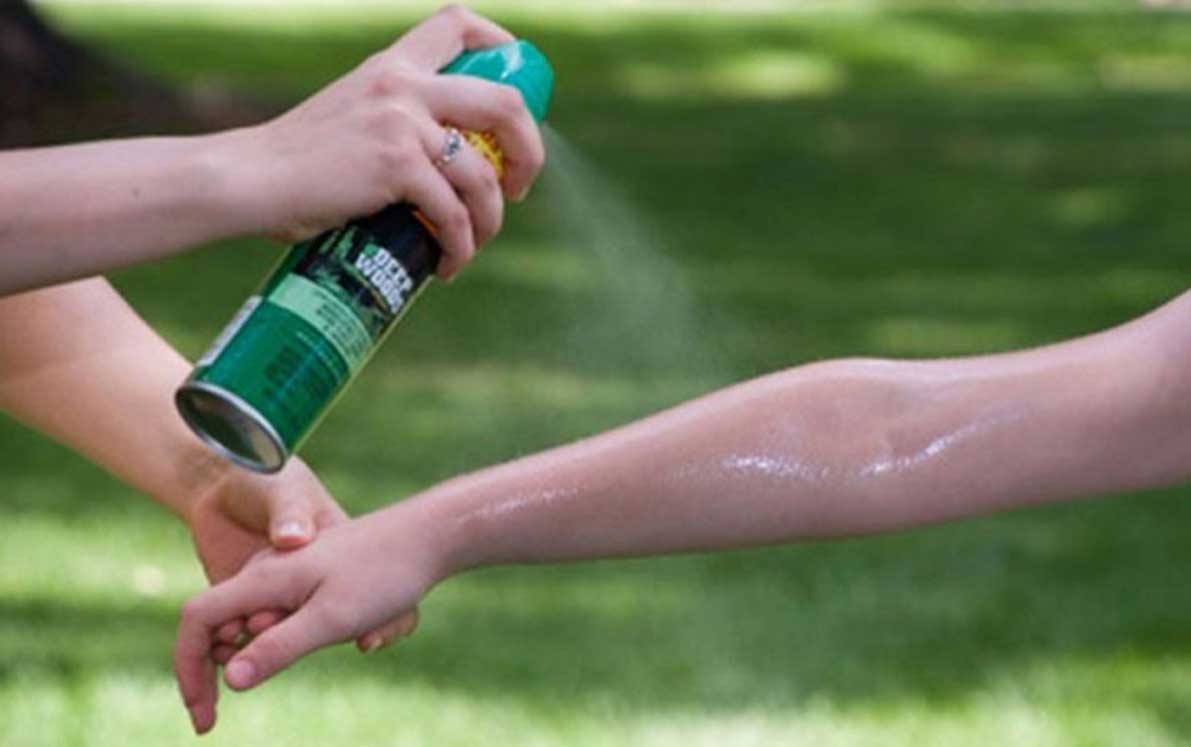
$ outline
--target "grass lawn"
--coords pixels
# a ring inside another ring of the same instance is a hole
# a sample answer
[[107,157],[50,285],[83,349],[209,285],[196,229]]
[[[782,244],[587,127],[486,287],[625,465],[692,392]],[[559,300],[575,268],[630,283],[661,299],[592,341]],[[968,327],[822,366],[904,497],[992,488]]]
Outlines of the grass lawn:
[[[351,512],[373,509],[455,474],[601,430],[744,377],[822,358],[858,355],[923,357],[1005,350],[1092,332],[1139,314],[1182,290],[1191,268],[1186,184],[1191,168],[1191,15],[1146,13],[1127,2],[1021,3],[758,3],[746,12],[659,2],[570,11],[561,3],[482,5],[548,53],[559,75],[551,125],[607,184],[597,189],[556,164],[495,245],[453,286],[429,291],[307,446],[305,455]],[[447,583],[425,602],[423,630],[395,651],[367,659],[347,649],[322,652],[256,693],[226,697],[212,745],[1109,745],[1191,744],[1191,543],[1186,489],[1015,514],[884,538],[712,556],[479,572]],[[203,584],[183,531],[154,507],[64,450],[3,420],[0,442],[0,746],[175,745],[192,742],[170,678],[169,655],[178,604]],[[398,9],[50,6],[66,27],[181,84],[219,84],[289,101],[319,87],[407,26],[429,6],[393,3]],[[275,259],[276,249],[255,241],[233,243],[112,278],[150,322],[191,357],[202,351]]]

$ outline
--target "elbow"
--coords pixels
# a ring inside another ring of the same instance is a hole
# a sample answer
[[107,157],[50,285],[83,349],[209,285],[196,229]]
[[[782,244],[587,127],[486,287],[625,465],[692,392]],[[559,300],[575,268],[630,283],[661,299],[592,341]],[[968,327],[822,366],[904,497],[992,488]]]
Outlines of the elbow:
[[889,471],[883,466],[896,463],[913,451],[924,419],[929,419],[937,409],[936,392],[919,373],[920,363],[866,358],[849,358],[814,364],[794,370],[781,411],[792,414],[797,424],[787,423],[788,431],[802,434],[845,488],[854,489]]

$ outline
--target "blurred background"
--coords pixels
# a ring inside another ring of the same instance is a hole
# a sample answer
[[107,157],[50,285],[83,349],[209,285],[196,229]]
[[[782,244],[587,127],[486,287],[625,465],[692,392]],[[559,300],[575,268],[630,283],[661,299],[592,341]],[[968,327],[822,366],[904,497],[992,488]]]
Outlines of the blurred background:
[[[454,285],[428,291],[303,451],[349,512],[369,511],[457,474],[606,429],[742,378],[832,356],[955,356],[1033,346],[1101,329],[1140,314],[1183,290],[1191,267],[1187,181],[1191,171],[1191,14],[1124,1],[982,2],[663,2],[478,2],[475,7],[541,47],[557,68],[550,169],[526,204],[509,210],[507,230]],[[891,537],[710,556],[477,572],[444,584],[424,604],[422,630],[395,650],[367,659],[346,648],[320,653],[256,693],[225,697],[212,745],[958,745],[1178,745],[1191,743],[1190,495],[1180,489],[1003,516]],[[179,604],[204,584],[181,525],[80,458],[7,420],[0,420],[0,745],[180,745],[193,740],[173,689],[169,657]],[[428,2],[45,2],[30,8],[9,0],[0,9],[0,136],[8,147],[137,132],[198,131],[269,117],[334,79],[435,8]],[[192,358],[202,351],[276,259],[277,246],[242,240],[111,278],[152,325]]]

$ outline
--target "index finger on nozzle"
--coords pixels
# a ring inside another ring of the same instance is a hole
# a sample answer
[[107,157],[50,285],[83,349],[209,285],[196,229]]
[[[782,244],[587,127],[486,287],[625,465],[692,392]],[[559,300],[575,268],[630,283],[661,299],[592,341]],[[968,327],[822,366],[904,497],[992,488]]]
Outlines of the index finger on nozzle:
[[394,43],[385,54],[410,67],[428,72],[434,72],[446,66],[464,51],[491,47],[515,41],[515,37],[495,23],[459,4],[449,4],[411,30]]

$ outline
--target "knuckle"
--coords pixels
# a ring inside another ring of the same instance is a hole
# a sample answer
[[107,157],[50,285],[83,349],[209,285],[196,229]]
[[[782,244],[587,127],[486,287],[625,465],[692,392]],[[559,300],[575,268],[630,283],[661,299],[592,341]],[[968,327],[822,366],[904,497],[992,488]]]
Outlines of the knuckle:
[[378,108],[373,116],[373,126],[378,134],[388,140],[403,138],[407,138],[415,132],[417,125],[417,119],[413,112],[403,106],[395,104],[388,104]]
[[469,213],[464,207],[454,207],[449,210],[445,217],[445,229],[454,233],[462,235],[471,231],[471,218]]
[[524,158],[520,158],[516,161],[509,161],[509,173],[508,183],[513,191],[523,193],[533,185],[544,165],[544,160],[528,155]]
[[436,15],[440,17],[448,19],[455,23],[462,24],[473,19],[475,15],[472,11],[462,4],[453,2],[447,4],[440,9]]
[[537,176],[544,167],[546,160],[545,148],[538,137],[525,142],[525,146],[516,153],[515,158],[510,158],[508,165],[510,170],[515,172],[517,177],[526,179],[527,183]]
[[409,92],[415,86],[411,75],[407,71],[392,68],[379,70],[372,79],[369,85],[369,92],[373,95],[380,98],[389,98],[402,95]]
[[476,247],[470,234],[464,243],[461,244],[454,253],[458,266],[462,267],[471,261],[476,252]]
[[251,575],[250,583],[259,588],[266,588],[271,589],[276,588],[278,584],[284,582],[285,577],[275,563],[269,562],[261,562],[250,569]]
[[500,189],[500,182],[495,169],[486,166],[482,169],[478,178],[478,186],[483,192],[490,193],[499,193]]
[[269,590],[269,597],[283,607],[292,608],[296,606],[295,596],[300,595],[309,581],[308,563],[304,559],[303,550],[294,550],[287,556],[271,555],[262,563],[252,570],[252,577],[250,582],[254,588]]
[[253,645],[255,659],[266,664],[270,670],[295,657],[296,653],[295,646],[288,638],[281,635],[264,635],[257,638]]
[[524,103],[520,93],[517,89],[507,85],[501,85],[493,92],[493,101],[497,114],[503,118],[511,120],[520,117],[524,109]]
[[354,606],[345,604],[321,604],[313,612],[321,630],[329,632],[336,639],[348,638],[354,634],[357,622],[354,614],[349,611]]
[[478,231],[477,240],[478,244],[476,250],[492,239],[500,232],[503,222],[503,216],[498,210],[482,225],[482,230]]
[[394,174],[404,174],[411,170],[422,154],[411,142],[403,140],[389,143],[379,151],[377,162],[381,170],[381,177],[383,181],[388,182],[392,180]]
[[182,606],[180,616],[183,625],[189,625],[201,622],[203,611],[205,607],[202,597],[195,597],[186,601]]
[[358,71],[370,71],[377,68],[383,67],[388,55],[388,50],[381,50],[372,53],[366,57],[362,63],[355,69]]

